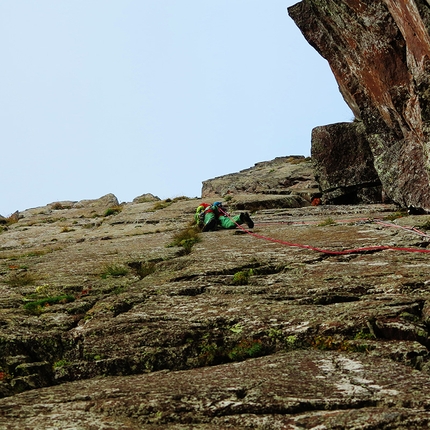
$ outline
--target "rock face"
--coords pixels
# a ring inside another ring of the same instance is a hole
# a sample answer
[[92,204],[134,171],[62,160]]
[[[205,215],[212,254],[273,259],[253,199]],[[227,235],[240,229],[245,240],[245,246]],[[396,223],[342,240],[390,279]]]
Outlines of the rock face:
[[[256,225],[251,233],[240,229],[190,234],[190,221],[200,200],[183,198],[160,200],[149,196],[118,206],[114,196],[86,202],[59,202],[25,212],[0,228],[0,428],[42,430],[47,428],[70,429],[246,429],[335,428],[339,429],[426,428],[430,422],[430,277],[428,272],[430,215],[402,216],[395,205],[325,206],[287,207],[278,194],[234,194],[227,204],[245,210],[266,207],[251,214]],[[335,254],[352,248],[353,253]]]
[[312,158],[314,165],[316,179],[322,192],[322,202],[326,204],[349,204],[383,202],[382,186],[373,164],[373,157],[366,137],[364,128],[362,123],[353,123],[342,123],[314,128],[312,132]]
[[430,209],[429,153],[430,149],[430,37],[428,31],[430,27],[430,4],[425,0],[410,0],[406,1],[390,0],[304,0],[288,9],[289,13],[308,41],[329,63],[345,100],[352,110],[357,120],[363,123],[377,173],[386,194],[393,200],[404,207],[411,206]]
[[[314,196],[319,194],[318,185],[315,180],[313,165],[311,161],[303,156],[291,156],[287,157],[279,157],[270,161],[256,163],[253,167],[241,171],[237,173],[230,174],[211,179],[203,182],[202,193],[202,198],[207,199],[221,199],[225,197],[231,198],[236,195],[251,194],[276,195],[283,196],[280,200],[284,201],[286,207],[290,206],[295,207],[305,206],[309,204]],[[259,202],[264,201],[260,197]],[[291,204],[285,203],[290,200]],[[284,197],[289,195],[291,198]]]

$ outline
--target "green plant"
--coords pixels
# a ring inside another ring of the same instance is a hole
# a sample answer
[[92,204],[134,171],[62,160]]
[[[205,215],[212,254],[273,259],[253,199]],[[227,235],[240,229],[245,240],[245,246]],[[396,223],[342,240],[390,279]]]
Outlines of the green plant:
[[316,336],[312,342],[312,346],[317,349],[323,350],[349,351],[350,346],[348,341],[341,338],[336,337],[332,336]]
[[208,365],[213,364],[214,360],[220,355],[220,349],[215,342],[210,342],[208,338],[204,336],[202,344],[200,346],[200,351],[199,360],[202,365]]
[[200,231],[197,226],[188,226],[188,227],[174,234],[172,242],[168,245],[169,247],[178,246],[183,248],[184,254],[188,254],[191,252],[192,248],[196,243],[200,242],[200,237],[199,235]]
[[228,356],[231,360],[238,361],[246,359],[246,358],[255,357],[261,354],[262,350],[262,344],[260,340],[250,339],[242,339],[238,344],[229,351]]
[[8,225],[14,224],[18,222],[19,220],[19,216],[18,212],[13,213],[15,214],[10,215],[10,216],[5,218],[5,224]]
[[375,339],[375,337],[372,333],[365,331],[362,330],[356,334],[354,338],[355,340],[362,339]]
[[291,335],[286,337],[285,342],[287,349],[295,349],[299,345],[299,341],[297,336],[295,335]]
[[239,323],[236,324],[229,328],[230,331],[234,333],[238,334],[242,333],[243,329],[243,326]]
[[155,272],[156,268],[156,263],[151,261],[142,262],[142,263],[136,267],[136,273],[139,278],[142,279],[147,276]]
[[45,308],[55,304],[71,302],[75,300],[74,296],[70,295],[61,295],[54,297],[48,297],[41,299],[29,302],[24,305],[24,309],[30,312],[31,314],[38,315],[43,312],[43,308]]
[[228,202],[232,200],[233,198],[234,197],[230,194],[228,194],[223,197],[226,202]]
[[119,213],[123,210],[123,206],[119,205],[118,205],[116,206],[115,206],[108,208],[105,212],[103,216],[105,217],[118,214]]
[[273,339],[278,340],[282,339],[282,330],[271,327],[269,330],[268,335],[269,337]]
[[401,210],[389,215],[387,215],[384,219],[384,220],[393,221],[399,218],[401,218],[405,216],[407,216],[407,214],[406,210]]
[[55,369],[63,367],[71,364],[68,360],[64,359],[61,359],[53,364],[53,369]]
[[155,203],[152,209],[154,211],[158,210],[163,209],[171,205],[173,202],[172,200],[168,198],[169,199],[162,200]]
[[249,269],[249,270],[240,271],[236,272],[233,276],[232,284],[235,285],[248,285],[250,276],[254,275],[254,271],[253,269]]
[[118,295],[124,292],[125,291],[125,287],[123,286],[118,286],[113,289],[112,293]]
[[319,222],[318,226],[327,226],[336,224],[336,222],[330,217],[328,217],[328,218],[324,220],[320,223]]
[[112,263],[114,264],[109,264],[105,265],[103,272],[101,274],[102,279],[105,279],[109,277],[119,277],[126,276],[128,273],[128,269],[124,266],[120,264]]
[[51,207],[52,210],[60,210],[64,209],[64,207],[60,202],[56,202],[52,204]]

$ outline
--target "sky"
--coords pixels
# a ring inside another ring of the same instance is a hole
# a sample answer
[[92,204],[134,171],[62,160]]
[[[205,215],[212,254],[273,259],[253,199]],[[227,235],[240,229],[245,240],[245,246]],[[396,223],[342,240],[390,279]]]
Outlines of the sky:
[[251,167],[256,163],[290,155],[310,155],[312,129],[317,126],[352,120],[354,115],[344,101],[328,64],[306,41],[285,10],[298,1],[276,0],[39,0],[0,0],[0,52],[2,60],[0,71],[0,215],[7,216],[12,213],[58,201],[94,199],[113,192],[121,203],[150,192],[163,199],[182,196],[201,197],[202,181]]

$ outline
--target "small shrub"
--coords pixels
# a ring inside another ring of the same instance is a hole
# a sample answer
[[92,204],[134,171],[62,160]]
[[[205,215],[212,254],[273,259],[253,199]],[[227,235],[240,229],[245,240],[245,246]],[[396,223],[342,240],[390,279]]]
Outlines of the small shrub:
[[104,270],[101,275],[102,278],[105,279],[109,277],[119,277],[126,276],[128,273],[128,269],[124,266],[120,264],[109,264],[105,266]]
[[232,284],[235,285],[248,285],[250,276],[252,276],[254,273],[253,269],[248,269],[250,270],[236,272],[233,276]]
[[13,213],[15,214],[10,215],[10,216],[5,218],[5,223],[6,225],[10,225],[18,222],[20,218],[18,212]]

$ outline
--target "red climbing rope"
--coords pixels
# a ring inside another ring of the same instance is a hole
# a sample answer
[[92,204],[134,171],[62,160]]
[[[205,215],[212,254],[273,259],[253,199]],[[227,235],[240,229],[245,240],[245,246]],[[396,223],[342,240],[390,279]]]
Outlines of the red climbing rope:
[[[330,255],[344,255],[389,250],[413,253],[423,253],[428,254],[430,253],[430,249],[389,246],[373,246],[342,250],[330,250],[303,244],[294,243],[261,235],[253,232],[243,227],[232,219],[229,214],[222,209],[220,207],[219,209],[223,215],[229,217],[236,225],[239,229],[256,238],[288,246],[311,250]],[[416,232],[423,233],[418,230],[412,229]],[[406,228],[405,228],[407,230],[411,230]]]

